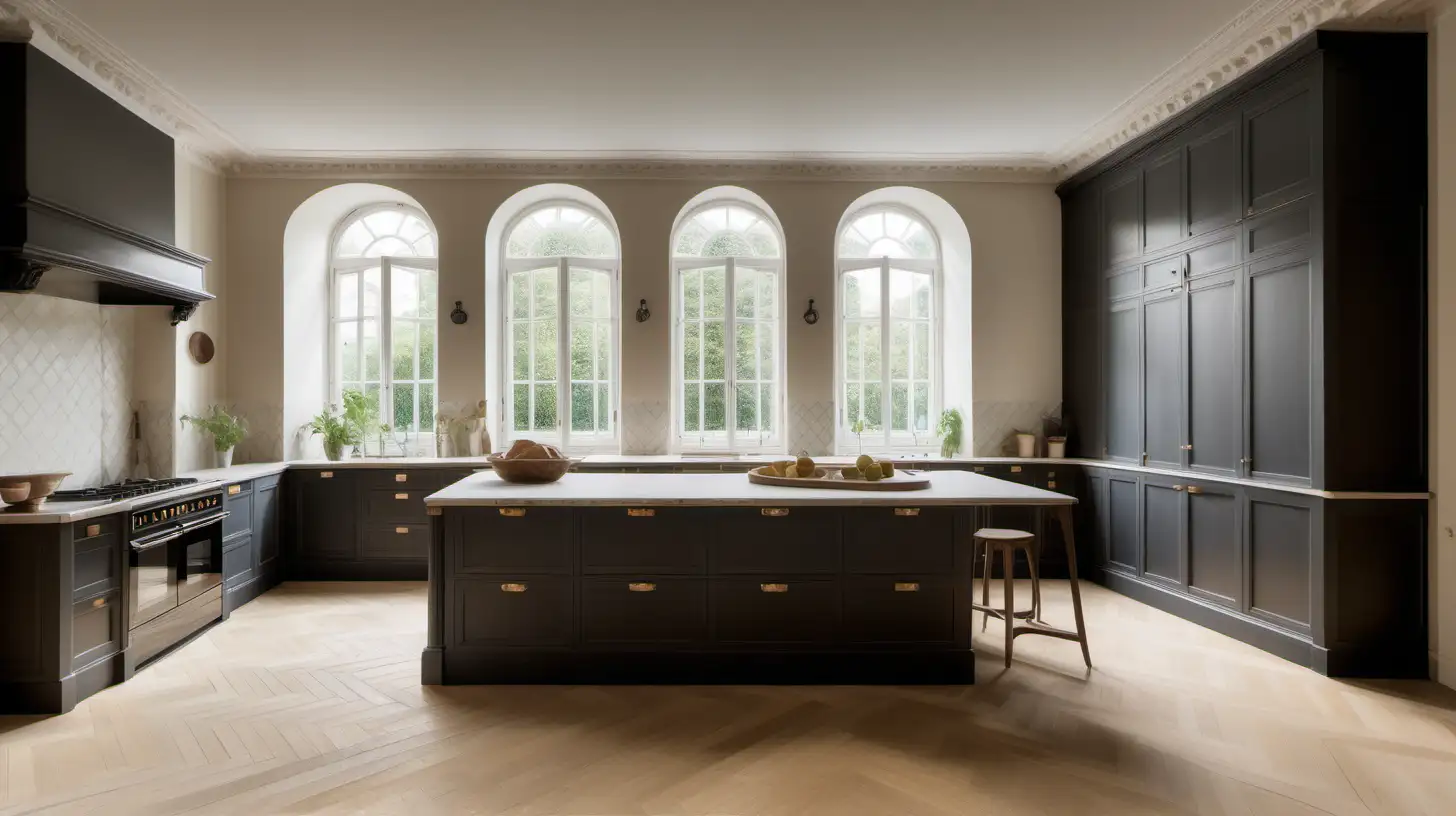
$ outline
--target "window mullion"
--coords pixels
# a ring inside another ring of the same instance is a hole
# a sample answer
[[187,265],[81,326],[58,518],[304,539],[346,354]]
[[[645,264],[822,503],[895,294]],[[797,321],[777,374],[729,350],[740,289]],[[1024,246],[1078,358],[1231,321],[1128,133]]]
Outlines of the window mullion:
[[[381,299],[379,311],[380,317],[380,394],[379,417],[382,424],[388,424],[393,428],[393,326],[392,303],[392,263],[390,258],[386,256],[381,258]],[[382,422],[387,417],[391,419],[389,423]],[[381,445],[380,455],[384,452]],[[365,448],[367,452],[367,434]]]
[[888,257],[881,260],[881,356],[881,415],[884,442],[887,447],[891,444],[893,420],[891,411],[892,401],[891,397],[892,387],[891,360],[890,356],[892,327],[891,320],[890,278]]
[[569,439],[571,408],[569,353],[569,296],[568,276],[569,261],[564,257],[558,260],[557,328],[556,336],[557,350],[557,379],[558,391],[556,400],[558,437],[564,449],[569,446]]
[[725,266],[725,328],[724,372],[725,424],[727,449],[731,451],[735,449],[736,413],[736,347],[735,260],[729,257]]

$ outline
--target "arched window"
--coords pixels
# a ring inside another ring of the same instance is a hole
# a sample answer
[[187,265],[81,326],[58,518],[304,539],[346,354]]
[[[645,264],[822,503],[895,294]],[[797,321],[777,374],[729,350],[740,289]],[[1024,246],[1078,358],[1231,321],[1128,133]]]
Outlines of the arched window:
[[510,439],[525,437],[552,442],[573,450],[615,449],[616,435],[619,241],[608,219],[576,202],[552,201],[529,209],[508,226],[503,244],[503,318],[504,426]]
[[330,315],[331,340],[330,399],[338,405],[347,391],[360,391],[388,432],[373,428],[366,436],[367,449],[376,453],[382,440],[387,451],[393,442],[409,453],[421,449],[417,436],[434,434],[436,407],[436,326],[438,277],[437,240],[434,228],[424,213],[404,204],[387,203],[368,206],[350,213],[337,228],[331,250],[332,288]]
[[778,450],[784,449],[784,343],[783,339],[784,289],[783,244],[780,228],[767,212],[745,201],[714,199],[685,212],[673,233],[672,305],[674,325],[674,421],[679,449]]
[[869,450],[904,450],[934,446],[940,398],[938,290],[941,266],[939,240],[925,219],[914,211],[895,205],[878,205],[856,212],[844,220],[837,242],[838,294],[836,344],[840,439]]

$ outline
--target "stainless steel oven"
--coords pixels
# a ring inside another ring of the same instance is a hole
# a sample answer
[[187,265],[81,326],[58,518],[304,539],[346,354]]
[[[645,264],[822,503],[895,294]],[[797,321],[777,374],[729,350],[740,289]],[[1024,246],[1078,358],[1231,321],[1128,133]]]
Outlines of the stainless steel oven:
[[128,627],[130,634],[130,659],[135,666],[146,663],[222,616],[222,521],[227,515],[220,492],[215,492],[156,504],[131,512],[129,543]]

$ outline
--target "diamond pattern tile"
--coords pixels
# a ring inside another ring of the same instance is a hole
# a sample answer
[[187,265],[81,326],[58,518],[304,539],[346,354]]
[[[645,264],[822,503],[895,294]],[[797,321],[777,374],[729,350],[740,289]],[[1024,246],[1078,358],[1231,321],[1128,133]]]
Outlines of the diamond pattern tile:
[[811,456],[829,455],[833,452],[834,430],[834,403],[830,401],[791,402],[789,406],[789,451],[793,453],[807,452]]
[[974,456],[1016,456],[1017,449],[1014,435],[1017,430],[1030,431],[1038,435],[1038,453],[1044,452],[1045,444],[1042,438],[1042,418],[1045,414],[1056,411],[1061,404],[1056,402],[1021,401],[974,401],[972,412],[972,442],[974,446]]

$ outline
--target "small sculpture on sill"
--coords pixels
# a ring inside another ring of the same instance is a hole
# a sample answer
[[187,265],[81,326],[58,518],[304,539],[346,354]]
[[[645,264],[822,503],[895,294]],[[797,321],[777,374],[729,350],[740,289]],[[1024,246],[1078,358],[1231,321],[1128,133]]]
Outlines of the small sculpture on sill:
[[474,413],[461,417],[452,417],[443,413],[437,415],[436,430],[437,455],[443,458],[461,457],[470,456],[475,457],[482,456],[491,450],[491,441],[486,421],[487,405],[485,400],[479,400]]

